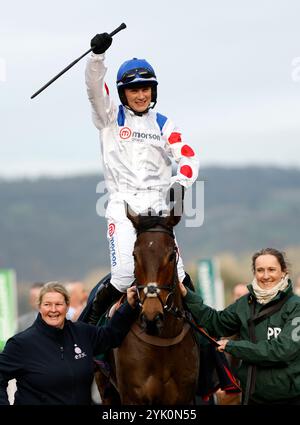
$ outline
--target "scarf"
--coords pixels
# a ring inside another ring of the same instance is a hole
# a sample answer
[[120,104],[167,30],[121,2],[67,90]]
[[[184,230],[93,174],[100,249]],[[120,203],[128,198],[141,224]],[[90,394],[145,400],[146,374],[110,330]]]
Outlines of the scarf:
[[278,293],[280,291],[284,291],[287,287],[289,283],[289,277],[287,273],[280,281],[280,282],[273,287],[269,289],[262,289],[258,284],[256,278],[253,279],[252,283],[252,287],[257,300],[260,304],[266,304],[272,300]]

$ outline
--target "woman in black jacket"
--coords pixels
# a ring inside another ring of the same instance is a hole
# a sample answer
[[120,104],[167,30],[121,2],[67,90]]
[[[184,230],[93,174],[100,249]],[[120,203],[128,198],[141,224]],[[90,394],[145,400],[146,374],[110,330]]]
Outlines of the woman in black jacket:
[[117,310],[107,326],[97,327],[81,322],[72,322],[66,319],[69,303],[69,296],[64,286],[56,282],[48,282],[41,290],[39,301],[39,315],[31,327],[9,339],[3,351],[0,355],[0,405],[9,404],[6,390],[8,381],[15,378],[17,382],[17,390],[15,394],[15,405],[91,405],[91,386],[93,378],[93,356],[110,349],[119,346],[129,330],[137,315],[135,287],[129,288],[127,292],[127,302]]

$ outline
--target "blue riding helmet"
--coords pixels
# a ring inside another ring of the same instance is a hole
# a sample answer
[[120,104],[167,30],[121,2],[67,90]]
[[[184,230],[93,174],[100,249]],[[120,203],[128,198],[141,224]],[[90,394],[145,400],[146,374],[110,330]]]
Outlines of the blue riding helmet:
[[144,82],[150,83],[152,85],[156,85],[158,84],[155,73],[153,67],[144,59],[140,59],[134,58],[124,62],[120,67],[117,76],[117,87],[126,87],[133,84]]
[[143,85],[152,86],[151,100],[153,103],[153,107],[155,106],[157,97],[157,87],[158,82],[153,67],[144,59],[133,58],[133,59],[124,62],[120,67],[117,74],[117,87],[120,99],[123,105],[127,105],[127,100],[124,91],[125,88],[133,86]]

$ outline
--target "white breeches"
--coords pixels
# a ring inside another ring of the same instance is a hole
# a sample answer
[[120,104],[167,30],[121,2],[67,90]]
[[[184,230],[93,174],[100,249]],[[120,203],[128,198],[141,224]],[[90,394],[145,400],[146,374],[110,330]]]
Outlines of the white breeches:
[[[123,201],[110,201],[106,212],[107,224],[108,224],[107,237],[109,245],[111,268],[111,284],[117,289],[122,292],[126,292],[127,288],[131,285],[134,280],[134,264],[133,255],[132,255],[136,238],[136,232],[133,225],[126,215]],[[183,281],[185,274],[183,262],[181,256],[179,256],[177,267],[179,280]]]

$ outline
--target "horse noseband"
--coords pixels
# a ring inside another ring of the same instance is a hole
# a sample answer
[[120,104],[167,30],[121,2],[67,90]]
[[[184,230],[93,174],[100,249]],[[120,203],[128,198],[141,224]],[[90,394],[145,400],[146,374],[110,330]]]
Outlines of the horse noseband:
[[158,287],[156,283],[152,282],[150,284],[149,282],[143,290],[147,298],[153,298],[158,297],[159,292],[160,294],[160,289]]

